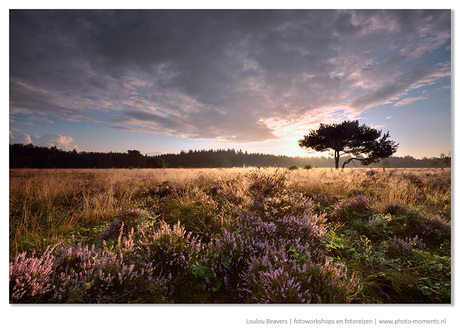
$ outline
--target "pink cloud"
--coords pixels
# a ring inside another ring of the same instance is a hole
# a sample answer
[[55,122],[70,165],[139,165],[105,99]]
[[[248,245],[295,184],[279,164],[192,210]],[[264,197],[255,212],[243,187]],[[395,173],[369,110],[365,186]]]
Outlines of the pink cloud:
[[10,143],[13,144],[17,143],[28,144],[32,144],[37,146],[56,147],[63,150],[79,150],[78,146],[73,143],[74,138],[67,136],[59,134],[46,134],[42,136],[36,135],[23,134],[15,136],[10,132]]
[[10,131],[10,143],[12,144],[16,143],[21,144],[28,144],[32,143],[32,141],[31,136],[27,134],[23,134],[16,136],[14,136]]
[[417,101],[426,99],[428,97],[421,96],[419,97],[411,97],[403,99],[400,101],[394,104],[395,107],[398,107],[407,105]]

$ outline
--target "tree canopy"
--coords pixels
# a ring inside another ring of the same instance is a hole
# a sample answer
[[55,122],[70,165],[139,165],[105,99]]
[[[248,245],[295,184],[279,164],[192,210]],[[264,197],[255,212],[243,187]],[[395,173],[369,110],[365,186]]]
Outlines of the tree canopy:
[[323,124],[322,122],[317,130],[311,130],[309,134],[304,136],[304,138],[298,141],[300,147],[305,149],[310,148],[320,152],[331,150],[334,151],[335,168],[339,168],[339,160],[341,156],[346,155],[352,156],[343,163],[342,168],[351,161],[356,160],[360,161],[362,165],[367,165],[378,162],[382,159],[390,156],[396,152],[398,144],[389,139],[389,132],[382,135],[382,131],[370,127],[364,124],[360,125],[358,121],[345,121],[339,124]]

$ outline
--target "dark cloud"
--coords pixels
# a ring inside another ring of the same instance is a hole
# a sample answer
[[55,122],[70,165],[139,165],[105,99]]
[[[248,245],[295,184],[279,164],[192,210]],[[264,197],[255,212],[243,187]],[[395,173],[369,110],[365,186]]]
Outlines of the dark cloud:
[[83,109],[74,109],[65,104],[66,100],[58,95],[55,95],[53,90],[49,90],[44,87],[40,88],[36,87],[12,80],[10,80],[10,108],[13,113],[51,115],[56,116],[70,120],[81,120],[90,119],[85,115],[86,111]]
[[[277,10],[255,11],[237,10],[215,11],[188,10],[50,11],[46,10],[34,11],[12,10],[10,14],[10,112],[14,114],[52,115],[68,120],[92,120],[105,121],[117,129],[162,132],[194,138],[204,138],[246,142],[276,139],[276,132],[266,122],[278,118],[288,121],[296,121],[311,114],[317,117],[318,109],[331,109],[331,114],[341,107],[357,114],[370,107],[387,102],[406,91],[437,80],[450,74],[450,25],[450,11],[359,11]],[[107,115],[96,117],[95,109]]]

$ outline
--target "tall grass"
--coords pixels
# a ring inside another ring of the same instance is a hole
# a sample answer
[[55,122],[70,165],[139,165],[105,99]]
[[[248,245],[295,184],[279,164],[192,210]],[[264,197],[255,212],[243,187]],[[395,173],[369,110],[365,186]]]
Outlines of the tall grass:
[[10,170],[10,302],[296,302],[300,303],[363,302],[450,302],[450,254],[451,180],[449,171],[437,169],[347,169],[343,170],[327,169],[234,168],[230,169],[166,169],[50,170]]
[[240,170],[221,170],[217,169],[201,170],[158,169],[154,170],[135,169],[131,170],[125,169],[51,169],[42,170],[20,169],[10,170],[10,253],[26,250],[42,250],[51,242],[64,238],[67,234],[108,221],[116,215],[119,209],[128,206],[136,206],[145,203],[143,199],[150,188],[166,181],[182,187],[187,187],[191,185],[205,186],[211,183],[220,183],[235,180],[240,175]]
[[[165,182],[180,188],[196,187],[201,189],[215,185],[232,185],[238,187],[243,191],[249,191],[248,176],[255,168],[232,168],[228,169],[119,169],[48,169],[44,170],[22,169],[10,170],[10,253],[31,249],[44,249],[51,241],[55,241],[81,228],[88,228],[110,220],[116,215],[119,209],[127,206],[142,207],[149,202],[148,192],[153,187]],[[441,210],[445,217],[450,218],[450,171],[435,169],[389,169],[385,170],[349,169],[337,171],[333,169],[300,169],[287,172],[286,176],[288,188],[293,192],[299,192],[311,197],[321,196],[330,199],[340,199],[352,197],[359,194],[375,197],[378,205],[382,208],[389,203],[399,203],[410,207],[421,206],[426,210],[437,211]],[[268,168],[267,172],[274,172],[277,168]]]
[[329,169],[316,169],[312,170],[297,170],[289,175],[289,184],[295,191],[303,191],[309,194],[316,191],[329,196],[350,197],[359,194],[374,196],[383,204],[396,202],[412,206],[418,205],[431,206],[437,208],[446,206],[450,207],[450,184],[451,176],[450,171],[438,169],[388,169],[384,170],[352,169],[337,170]]

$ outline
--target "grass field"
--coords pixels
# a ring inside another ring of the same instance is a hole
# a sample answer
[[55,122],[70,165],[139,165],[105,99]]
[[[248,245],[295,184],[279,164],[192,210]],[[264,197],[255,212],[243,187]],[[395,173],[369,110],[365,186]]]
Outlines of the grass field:
[[10,170],[10,302],[109,303],[451,303],[451,169],[344,169],[301,169],[289,171],[282,169],[233,168],[229,169],[187,169],[27,170]]

